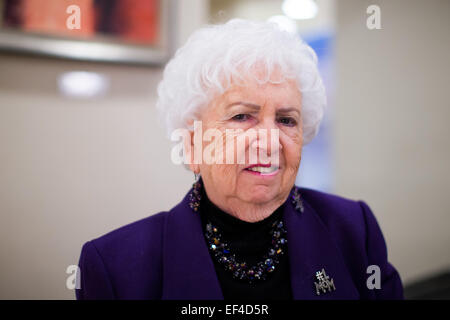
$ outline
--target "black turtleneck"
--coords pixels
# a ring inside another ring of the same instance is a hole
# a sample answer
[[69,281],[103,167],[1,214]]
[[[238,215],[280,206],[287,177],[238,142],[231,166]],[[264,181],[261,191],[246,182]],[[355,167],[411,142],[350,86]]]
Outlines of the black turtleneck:
[[[203,192],[200,208],[200,215],[204,232],[208,221],[217,227],[223,238],[223,241],[227,243],[238,261],[245,261],[248,265],[252,265],[262,260],[262,258],[268,251],[272,238],[270,232],[273,222],[282,219],[283,211],[283,206],[279,207],[275,212],[264,220],[253,223],[243,221],[223,211],[210,201],[203,190]],[[280,262],[272,273],[268,274],[267,279],[250,283],[233,278],[231,272],[227,270],[211,255],[222,290],[224,299],[256,299],[279,300],[287,300],[292,299],[288,254],[286,246],[284,255],[280,258]]]

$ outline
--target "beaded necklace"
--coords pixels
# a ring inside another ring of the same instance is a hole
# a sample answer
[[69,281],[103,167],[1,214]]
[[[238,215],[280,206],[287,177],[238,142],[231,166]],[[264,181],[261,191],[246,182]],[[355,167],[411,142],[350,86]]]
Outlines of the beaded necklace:
[[237,261],[235,254],[231,252],[228,244],[224,242],[222,236],[216,227],[209,222],[206,225],[206,229],[205,236],[207,240],[208,248],[214,257],[224,268],[232,273],[233,278],[249,282],[249,283],[260,280],[265,280],[268,274],[272,273],[276,268],[279,263],[279,260],[286,250],[287,241],[286,238],[286,230],[284,229],[282,221],[275,221],[272,225],[271,233],[272,237],[271,245],[267,252],[257,264],[250,266],[245,262],[241,262]]
[[[272,238],[271,244],[266,253],[259,262],[250,266],[245,262],[237,261],[236,257],[229,245],[224,241],[223,237],[218,228],[208,221],[206,225],[205,236],[209,251],[216,261],[232,274],[233,278],[250,283],[266,280],[270,273],[274,272],[282,257],[285,253],[287,249],[287,232],[281,219],[272,223],[270,233]],[[189,205],[194,212],[199,212],[202,195],[202,186],[200,179],[194,183],[192,191],[189,196],[190,200]],[[292,195],[292,202],[296,210],[300,212],[304,210],[303,204],[297,187],[294,185]]]

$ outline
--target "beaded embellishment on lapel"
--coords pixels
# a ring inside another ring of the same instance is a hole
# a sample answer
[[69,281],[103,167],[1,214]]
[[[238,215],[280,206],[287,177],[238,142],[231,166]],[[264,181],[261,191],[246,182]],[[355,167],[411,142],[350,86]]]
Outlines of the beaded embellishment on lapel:
[[[189,204],[190,208],[195,212],[199,212],[198,211],[200,207],[201,200],[201,196],[202,192],[201,191],[202,185],[200,179],[195,182],[194,182],[191,193],[189,195],[189,200],[190,198]],[[291,199],[295,209],[300,212],[304,212],[304,208],[302,199],[301,198],[300,193],[297,186],[294,185]]]
[[297,186],[295,186],[293,187],[292,202],[293,204],[295,209],[298,211],[303,213],[304,212],[304,208],[302,200],[300,196],[299,190],[298,190]]

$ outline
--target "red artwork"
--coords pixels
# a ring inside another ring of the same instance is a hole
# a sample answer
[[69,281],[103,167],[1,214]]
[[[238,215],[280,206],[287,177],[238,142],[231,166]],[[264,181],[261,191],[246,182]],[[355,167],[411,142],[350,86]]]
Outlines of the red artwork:
[[[131,44],[154,45],[158,43],[160,30],[160,4],[158,0],[46,0],[4,0],[3,21],[3,27],[14,28],[29,32],[68,37],[76,37],[91,38],[95,36],[114,37]],[[79,28],[67,28],[67,21],[73,13],[68,13],[67,8],[74,5],[79,8]]]

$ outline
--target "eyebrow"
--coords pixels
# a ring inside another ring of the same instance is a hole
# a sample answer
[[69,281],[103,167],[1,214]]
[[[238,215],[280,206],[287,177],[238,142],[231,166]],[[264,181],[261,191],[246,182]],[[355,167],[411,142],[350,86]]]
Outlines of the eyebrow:
[[[251,103],[239,101],[238,102],[234,102],[226,106],[226,109],[236,105],[243,105],[250,108],[257,110],[259,110],[261,107],[258,105]],[[300,110],[299,112],[298,108],[292,107],[281,107],[283,108],[279,108],[277,111],[278,114],[285,114],[290,112],[294,112],[298,113],[299,116],[300,114]]]
[[279,108],[277,111],[278,114],[282,113],[283,114],[291,112],[295,112],[299,114],[297,115],[300,115],[300,111],[296,108],[294,107],[282,107],[284,108]]
[[251,103],[239,101],[230,104],[226,106],[226,110],[227,109],[233,106],[238,105],[243,105],[253,109],[259,110],[261,107],[258,105]]

